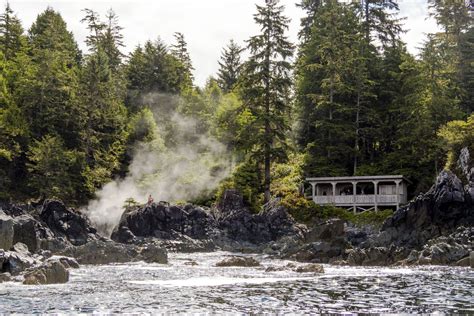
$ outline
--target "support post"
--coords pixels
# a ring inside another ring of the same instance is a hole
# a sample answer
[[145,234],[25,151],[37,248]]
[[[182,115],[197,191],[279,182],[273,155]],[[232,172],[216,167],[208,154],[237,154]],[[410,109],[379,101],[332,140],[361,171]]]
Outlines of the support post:
[[396,185],[396,209],[398,210],[400,203],[400,191],[399,193],[400,187],[400,180],[397,180],[395,181]]
[[312,187],[312,199],[315,203],[316,202],[316,198],[315,200],[316,194],[316,183],[310,183]]
[[356,199],[357,191],[357,182],[352,182],[353,188],[353,209],[354,215],[357,211],[356,201],[357,197]]
[[333,204],[337,203],[336,202],[336,185],[337,183],[335,182],[330,183],[332,184],[332,188]]
[[378,193],[378,181],[373,181],[374,187],[374,209],[377,213],[378,209],[377,201]]

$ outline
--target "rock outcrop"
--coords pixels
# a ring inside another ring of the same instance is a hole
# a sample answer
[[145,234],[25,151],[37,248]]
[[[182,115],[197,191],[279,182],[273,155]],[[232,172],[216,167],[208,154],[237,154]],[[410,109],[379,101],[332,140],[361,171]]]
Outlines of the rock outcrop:
[[[289,235],[301,235],[301,229],[282,206],[269,207],[258,214],[252,214],[244,204],[242,196],[235,190],[227,190],[216,208],[210,209],[192,205],[179,206],[153,203],[142,207],[128,209],[122,216],[120,222],[113,232],[111,238],[117,242],[138,244],[149,238],[156,238],[163,241],[170,240],[176,240],[182,243],[181,250],[185,250],[187,244],[190,251],[202,249],[211,250],[217,247],[226,250],[233,250],[256,249],[262,245]],[[168,245],[165,241],[162,245]]]

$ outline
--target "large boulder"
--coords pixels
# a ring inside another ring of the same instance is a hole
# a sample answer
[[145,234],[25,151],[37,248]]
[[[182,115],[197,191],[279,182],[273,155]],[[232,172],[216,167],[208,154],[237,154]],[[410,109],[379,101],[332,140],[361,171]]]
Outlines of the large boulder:
[[64,237],[73,245],[78,246],[83,245],[90,241],[99,239],[96,229],[91,225],[90,221],[86,215],[74,209],[66,207],[61,201],[55,200],[46,200],[43,205],[39,216],[40,218],[56,236]]
[[151,243],[145,245],[140,248],[138,252],[138,256],[135,258],[138,260],[142,260],[148,263],[167,263],[167,253],[165,249],[155,244]]
[[24,278],[23,284],[31,285],[48,284],[53,284],[64,283],[68,282],[69,278],[69,272],[64,264],[59,260],[49,260],[38,266],[33,268],[29,271],[25,273]]
[[127,210],[122,216],[118,225],[114,230],[111,237],[113,240],[126,243],[135,242],[137,238],[154,237],[162,239],[174,239],[180,235],[185,235],[195,239],[200,239],[207,238],[209,231],[214,225],[214,220],[208,211],[202,208],[191,205],[187,205],[183,207],[177,206],[170,206],[163,204],[153,203],[140,208],[132,208]]
[[13,243],[14,229],[13,230],[14,223],[13,219],[2,211],[0,211],[0,249],[8,250],[12,247]]
[[35,252],[42,248],[42,243],[48,240],[53,240],[55,237],[52,231],[42,223],[34,218],[32,215],[27,214],[23,214],[14,218],[14,243],[20,242],[26,245],[30,251]]
[[92,241],[83,245],[74,247],[70,247],[63,252],[64,255],[73,257],[81,264],[98,264],[121,263],[132,261],[138,254],[136,247],[128,247],[125,245],[109,241]]

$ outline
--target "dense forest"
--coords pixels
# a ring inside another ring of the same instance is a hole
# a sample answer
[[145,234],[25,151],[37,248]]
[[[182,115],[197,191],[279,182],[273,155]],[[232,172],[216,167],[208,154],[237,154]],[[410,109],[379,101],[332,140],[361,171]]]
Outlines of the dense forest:
[[126,176],[137,146],[149,146],[158,152],[174,146],[176,142],[172,116],[176,113],[196,121],[186,141],[195,142],[193,135],[209,135],[224,144],[233,157],[230,161],[231,174],[201,200],[211,201],[226,188],[235,187],[243,193],[248,203],[257,207],[277,195],[293,207],[304,207],[308,202],[298,195],[299,186],[306,175],[323,176],[402,174],[412,181],[411,193],[416,194],[429,188],[438,172],[445,167],[456,168],[455,153],[463,146],[474,146],[474,26],[467,5],[461,0],[430,0],[427,5],[443,32],[427,35],[417,57],[409,53],[403,40],[404,28],[396,0],[367,0],[351,4],[328,0],[302,0],[297,5],[306,13],[300,24],[299,43],[291,43],[286,36],[289,20],[278,0],[266,0],[257,6],[254,18],[261,32],[242,43],[230,42],[222,50],[218,73],[209,79],[204,87],[197,87],[193,81],[193,67],[184,35],[176,32],[174,44],[153,39],[137,47],[128,55],[123,54],[123,37],[118,16],[111,9],[104,17],[89,8],[82,11],[82,23],[89,31],[87,52],[81,52],[61,15],[52,8],[45,9],[27,31],[8,3],[0,17],[0,200],[20,201],[48,197],[60,198],[71,204],[82,205],[93,198],[98,189],[113,179]]

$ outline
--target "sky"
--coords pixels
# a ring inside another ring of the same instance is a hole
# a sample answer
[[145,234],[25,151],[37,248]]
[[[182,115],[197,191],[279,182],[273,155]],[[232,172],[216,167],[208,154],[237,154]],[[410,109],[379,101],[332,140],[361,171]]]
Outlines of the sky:
[[[108,9],[112,8],[119,17],[119,23],[123,28],[124,41],[125,45],[122,52],[127,53],[133,50],[136,45],[141,44],[150,39],[154,40],[159,37],[168,44],[172,44],[174,40],[173,36],[174,32],[184,33],[194,68],[195,83],[199,86],[203,86],[209,76],[215,75],[218,68],[218,60],[224,46],[232,39],[241,45],[252,35],[258,34],[258,29],[253,20],[253,15],[256,11],[255,4],[263,4],[263,0],[105,0],[9,0],[10,5],[22,22],[25,29],[29,28],[39,14],[49,6],[60,13],[77,40],[81,49],[86,53],[87,49],[84,43],[87,32],[86,26],[79,21],[85,15],[81,10],[85,8],[92,9],[104,17]],[[428,17],[426,0],[399,0],[400,11],[399,16],[406,17],[405,26],[407,33],[403,35],[403,39],[411,53],[416,54],[427,33],[432,33],[437,31],[436,23]],[[286,9],[285,13],[291,20],[288,36],[290,40],[296,43],[300,20],[304,13],[294,5],[299,0],[280,0]],[[1,0],[3,8],[6,4],[7,0]]]

